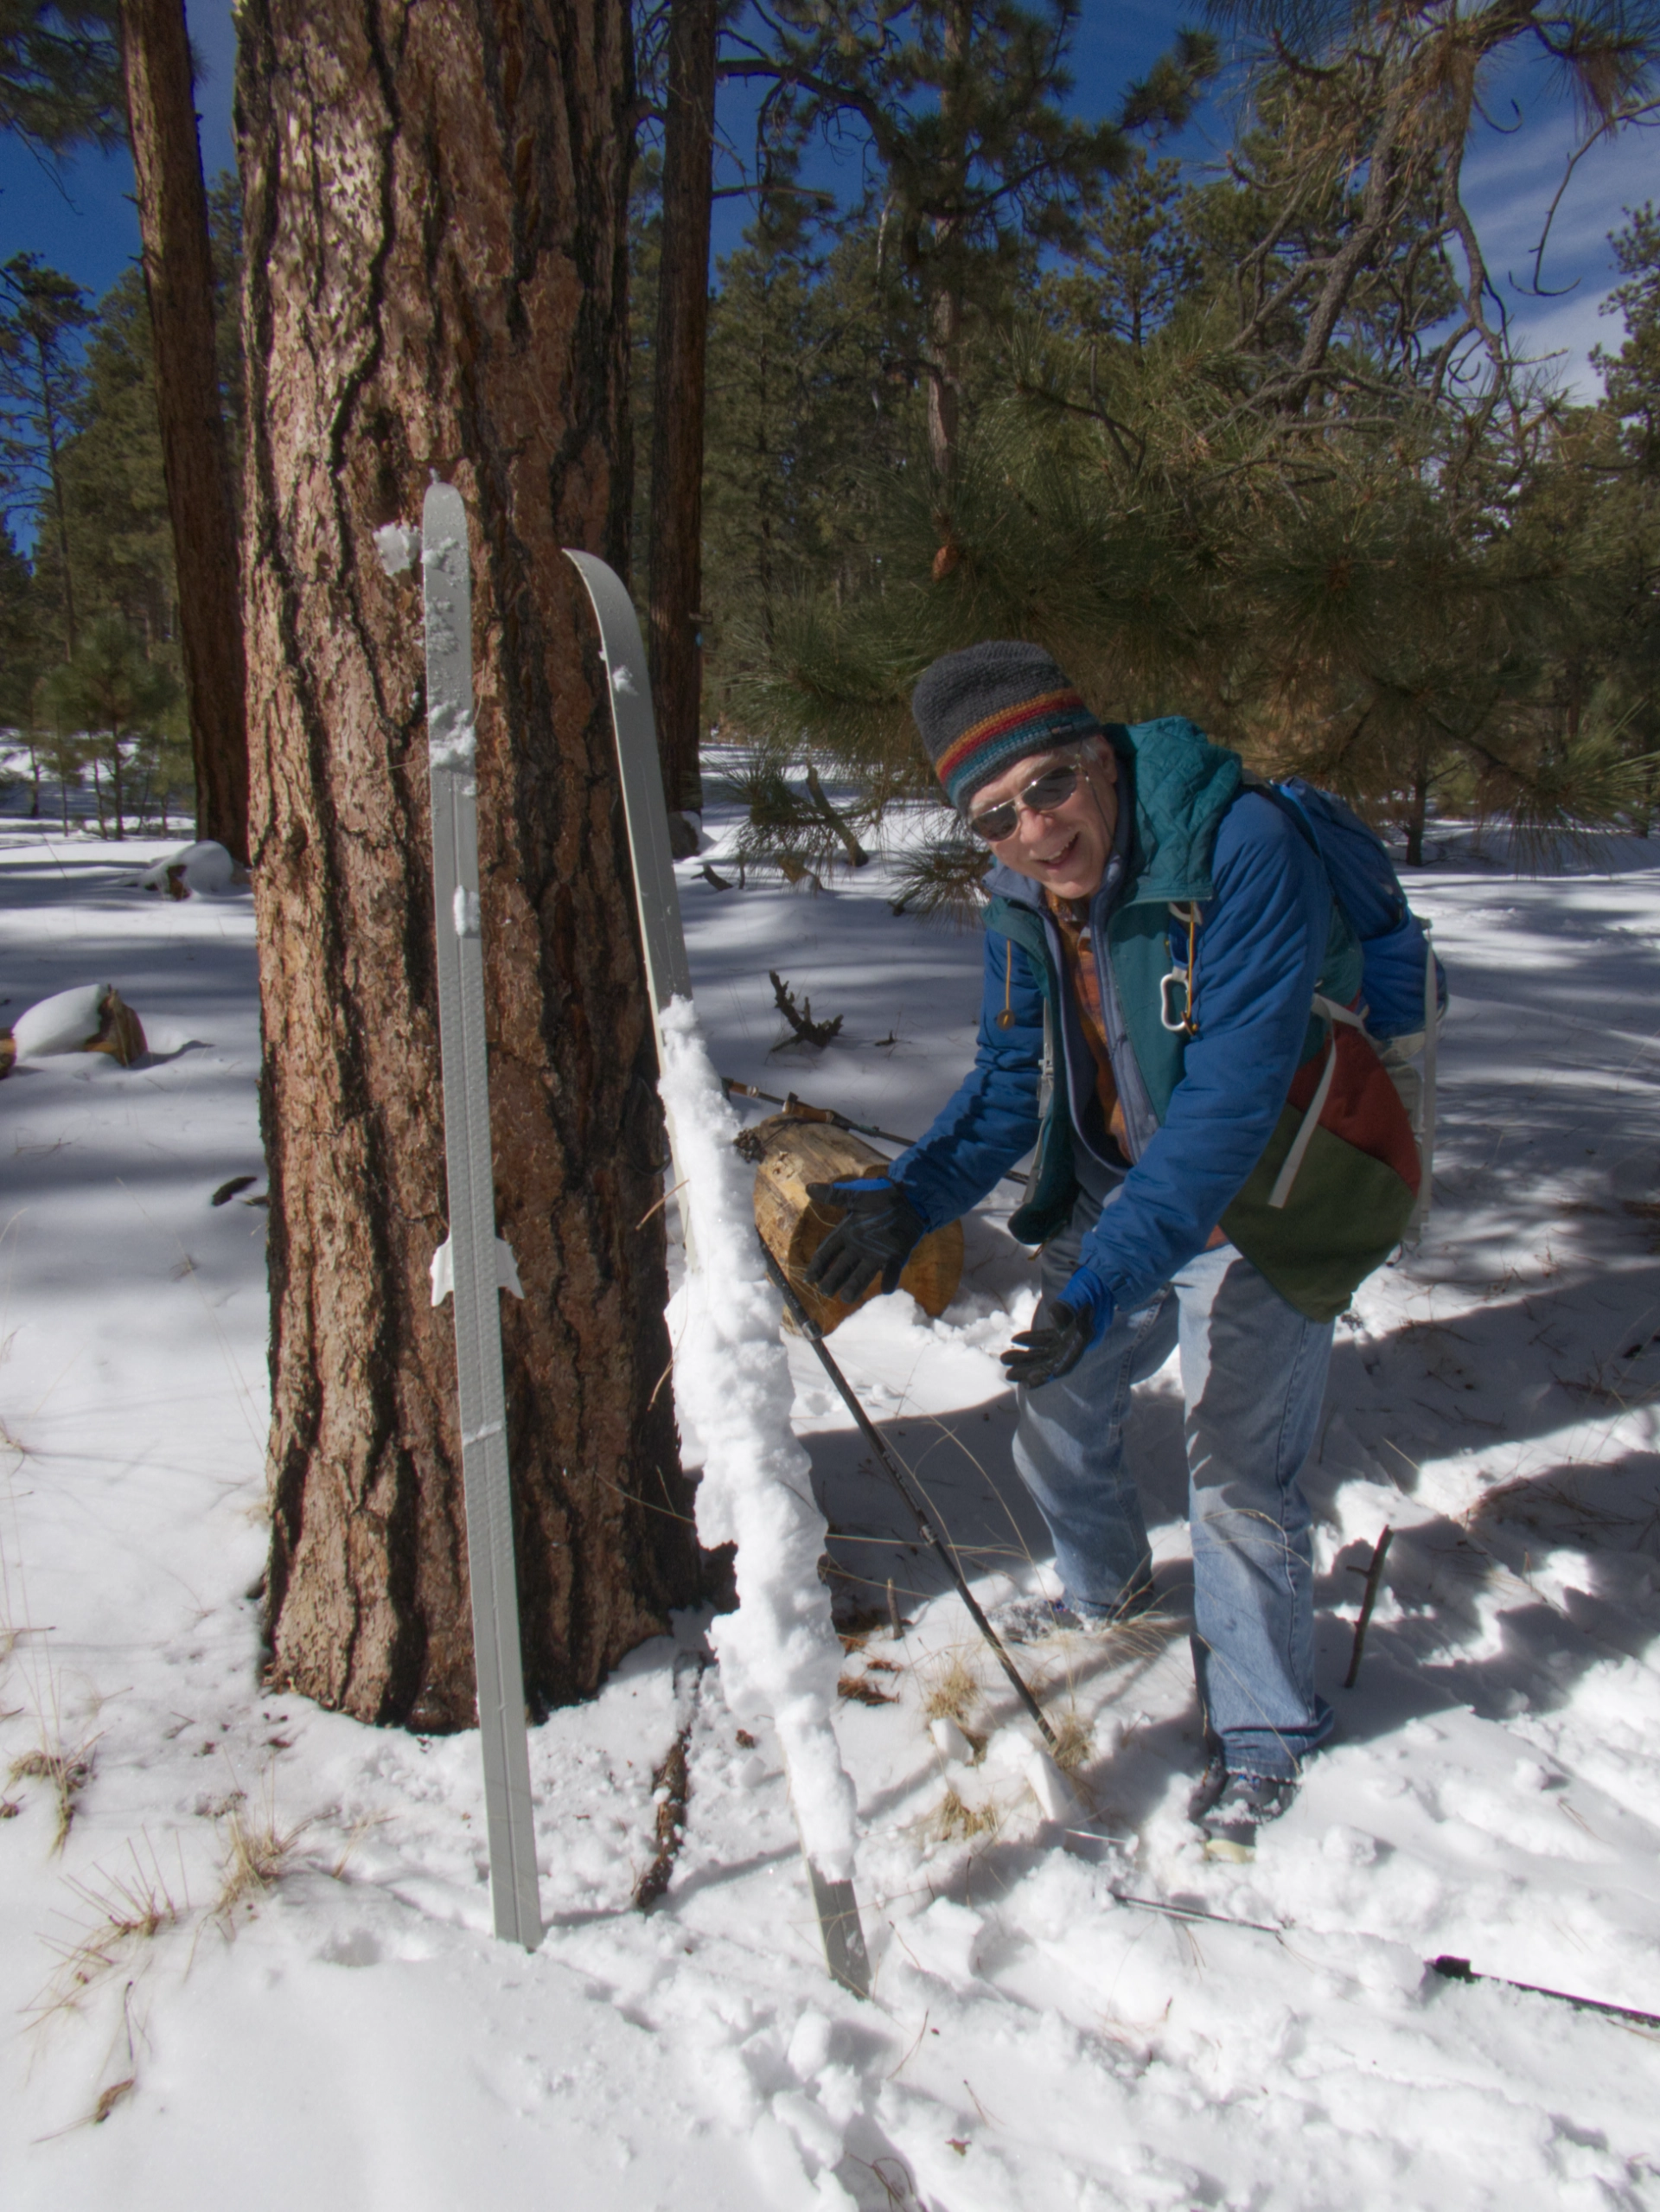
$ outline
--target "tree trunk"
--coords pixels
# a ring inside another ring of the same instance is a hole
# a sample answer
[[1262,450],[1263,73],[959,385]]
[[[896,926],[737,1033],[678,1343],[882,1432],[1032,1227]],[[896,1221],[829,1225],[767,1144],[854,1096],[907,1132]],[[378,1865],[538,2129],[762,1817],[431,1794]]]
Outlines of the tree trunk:
[[237,95],[246,234],[248,613],[253,862],[264,1015],[263,1114],[270,1173],[273,1527],[267,1605],[274,1679],[364,1719],[430,1729],[472,1725],[476,1714],[450,1314],[431,1307],[427,1267],[446,1230],[418,572],[388,574],[374,545],[378,527],[417,517],[432,470],[463,490],[473,523],[480,847],[498,1218],[525,1287],[502,1312],[527,1694],[537,1709],[592,1691],[615,1662],[699,1595],[702,1576],[673,1426],[655,1051],[635,932],[604,674],[568,544],[625,561],[630,484],[627,425],[626,159],[632,85],[624,0],[244,1]]
[[656,330],[650,504],[649,624],[651,675],[667,804],[672,813],[700,812],[701,622],[701,514],[718,0],[672,0],[662,195],[662,236]]
[[220,841],[239,861],[248,859],[248,775],[244,648],[236,521],[216,360],[212,255],[182,0],[121,0],[120,18],[124,83],[153,342],[159,425],[177,580],[180,636],[195,769],[197,835]]
[[46,345],[42,340],[36,340],[36,348],[42,405],[42,419],[47,442],[48,476],[57,529],[59,554],[62,573],[66,657],[73,662],[78,651],[79,632],[73,581],[65,489],[62,479],[57,405]]
[[1406,860],[1408,866],[1418,868],[1423,866],[1424,838],[1427,822],[1429,782],[1427,759],[1421,756],[1414,772],[1408,813],[1405,825],[1407,841]]
[[[962,246],[961,216],[956,211],[967,188],[967,149],[961,86],[948,70],[941,91],[942,191],[945,205],[935,219],[931,267],[927,304],[929,341],[927,430],[930,456],[937,476],[948,493],[954,481],[960,437],[963,310],[960,258]],[[954,0],[945,14],[943,44],[948,63],[960,66],[971,42],[971,9]]]
[[929,349],[927,395],[927,428],[930,457],[939,479],[948,488],[954,480],[960,436],[962,303],[960,294],[948,285],[933,293],[929,310]]

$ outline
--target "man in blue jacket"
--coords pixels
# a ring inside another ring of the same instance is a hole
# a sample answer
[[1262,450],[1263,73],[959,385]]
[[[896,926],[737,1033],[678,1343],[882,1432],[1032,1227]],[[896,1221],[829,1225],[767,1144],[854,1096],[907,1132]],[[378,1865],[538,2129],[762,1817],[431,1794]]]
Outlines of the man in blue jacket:
[[1014,1460],[1052,1532],[1063,1601],[1025,1601],[1007,1610],[1012,1634],[1101,1629],[1146,1608],[1153,1595],[1146,1523],[1121,1453],[1129,1390],[1179,1349],[1186,1412],[1199,1691],[1215,1751],[1191,1812],[1209,1835],[1244,1843],[1292,1801],[1303,1757],[1327,1738],[1334,1717],[1314,1689],[1310,1512],[1297,1479],[1317,1429],[1336,1312],[1398,1237],[1413,1195],[1401,1173],[1322,1128],[1299,1135],[1325,1054],[1336,1058],[1338,1011],[1359,992],[1360,960],[1316,851],[1284,804],[1246,785],[1238,760],[1180,718],[1105,729],[1044,650],[1001,642],[947,655],[927,670],[912,696],[916,721],[951,801],[992,853],[984,1005],[974,1068],[924,1136],[879,1178],[816,1188],[842,1218],[814,1256],[813,1280],[833,1296],[857,1299],[878,1275],[891,1291],[915,1243],[974,1205],[1035,1145],[1027,1202],[1010,1221],[1014,1234],[1042,1246],[1043,1302],[1003,1359],[1019,1391]]

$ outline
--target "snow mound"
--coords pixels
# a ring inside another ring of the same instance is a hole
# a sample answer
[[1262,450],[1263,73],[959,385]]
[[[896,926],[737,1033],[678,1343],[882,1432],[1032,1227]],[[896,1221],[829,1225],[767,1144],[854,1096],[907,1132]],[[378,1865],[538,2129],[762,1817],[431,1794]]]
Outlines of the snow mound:
[[796,1816],[808,1856],[833,1880],[852,1876],[855,1801],[831,1723],[842,1655],[818,1568],[827,1526],[812,1493],[809,1461],[790,1427],[793,1385],[780,1333],[781,1301],[767,1277],[753,1221],[750,1179],[732,1144],[739,1125],[720,1088],[689,1001],[676,998],[662,1017],[664,1067],[661,1085],[697,1259],[671,1313],[677,1397],[706,1452],[697,1503],[698,1537],[707,1549],[735,1542],[739,1608],[711,1626],[728,1707],[740,1717],[770,1716],[784,1754]]
[[[17,1019],[12,1032],[18,1059],[39,1058],[90,1049],[105,1036],[112,1002],[118,1010],[122,1005],[112,984],[105,982],[73,988],[38,1001]],[[141,1036],[137,1049],[144,1050]]]
[[231,886],[236,877],[236,865],[226,847],[212,840],[188,844],[154,864],[139,877],[140,886],[175,898],[219,892]]

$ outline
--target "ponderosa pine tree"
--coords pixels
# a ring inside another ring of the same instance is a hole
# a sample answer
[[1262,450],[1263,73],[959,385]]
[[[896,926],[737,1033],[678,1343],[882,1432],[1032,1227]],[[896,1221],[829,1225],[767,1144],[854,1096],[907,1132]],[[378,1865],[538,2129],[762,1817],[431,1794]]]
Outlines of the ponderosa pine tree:
[[1128,132],[1181,120],[1214,66],[1214,45],[1204,35],[1180,34],[1172,54],[1126,96],[1115,122],[1089,125],[1065,111],[1073,84],[1066,61],[1079,0],[859,0],[827,9],[817,0],[784,0],[768,19],[773,34],[767,49],[724,60],[723,76],[769,82],[761,130],[798,140],[815,131],[863,137],[880,173],[883,240],[918,290],[926,339],[918,366],[926,380],[929,457],[942,483],[950,480],[960,434],[969,317],[990,289],[1000,297],[1010,262],[1021,250],[1075,242],[1079,218],[1128,157]]
[[[85,617],[117,613],[143,638],[148,653],[177,662],[176,611],[178,594],[156,397],[155,364],[147,299],[141,271],[131,267],[99,301],[87,335],[75,430],[61,454],[69,543],[78,594]],[[48,551],[38,566],[37,583],[43,595],[55,589],[56,572]]]
[[1182,163],[1170,157],[1154,162],[1139,144],[1095,210],[1082,223],[1076,250],[1043,286],[1054,312],[1085,338],[1109,336],[1139,352],[1197,286],[1203,272],[1198,242],[1182,217],[1185,184]]
[[648,636],[651,681],[672,834],[684,853],[695,849],[695,834],[675,826],[674,817],[702,809],[699,761],[702,678],[701,523],[717,45],[722,0],[668,0],[650,480],[652,522],[649,542]]
[[86,623],[76,655],[49,674],[45,684],[47,710],[58,727],[80,732],[80,758],[93,765],[100,834],[118,841],[125,838],[135,797],[134,771],[141,749],[159,738],[179,692],[178,680],[169,667],[147,656],[143,640],[118,614],[105,614]]
[[197,834],[219,841],[241,862],[248,858],[248,780],[239,550],[217,360],[214,261],[195,107],[192,64],[182,0],[119,0],[123,71],[156,369],[155,387],[178,588],[178,632],[195,756]]
[[1625,341],[1616,348],[1595,348],[1591,359],[1605,379],[1608,412],[1619,422],[1627,459],[1639,475],[1660,483],[1660,218],[1650,201],[1627,212],[1627,221],[1610,240],[1623,278],[1605,301],[1603,312],[1621,314],[1625,325]]
[[0,0],[0,130],[16,133],[37,154],[53,157],[87,141],[106,148],[119,143],[121,94],[114,0]]
[[568,545],[626,564],[629,496],[626,278],[631,60],[623,1],[395,0],[372,16],[327,0],[248,0],[242,11],[238,106],[245,211],[247,385],[246,542],[255,878],[265,1036],[264,1118],[271,1181],[272,1543],[267,1601],[274,1677],[360,1718],[433,1729],[469,1725],[476,1713],[450,1314],[431,1307],[428,1269],[445,1222],[418,579],[377,557],[376,531],[418,517],[431,471],[461,488],[472,515],[481,863],[498,1214],[526,1291],[502,1305],[526,1682],[538,1706],[581,1695],[702,1586],[668,1390],[661,1126],[603,672]]
[[80,357],[80,336],[93,319],[81,287],[32,253],[19,253],[0,268],[0,488],[9,516],[21,510],[35,518],[49,540],[59,565],[59,608],[65,654],[73,659],[79,640],[79,623],[61,457],[73,431],[85,376]]
[[[1072,279],[1074,343],[1017,329],[947,484],[899,477],[881,489],[879,589],[801,600],[749,652],[740,716],[785,756],[802,747],[876,790],[926,789],[904,702],[914,675],[938,652],[990,635],[1030,636],[1050,644],[1109,718],[1184,708],[1263,767],[1308,769],[1403,824],[1415,857],[1433,794],[1455,792],[1540,831],[1618,814],[1631,778],[1584,715],[1594,611],[1618,596],[1617,563],[1591,530],[1552,534],[1539,493],[1561,456],[1557,406],[1484,321],[1478,248],[1469,283],[1448,267],[1446,241],[1462,233],[1461,161],[1484,72],[1517,40],[1556,35],[1536,10],[1280,11],[1282,38],[1265,57],[1229,176],[1163,212],[1161,249],[1194,257],[1199,278],[1149,342],[1112,337],[1081,268]],[[1651,59],[1621,13],[1586,10],[1566,66],[1595,79],[1592,113],[1616,128],[1642,90]],[[920,894],[954,893],[980,856],[954,848],[926,858]],[[1287,43],[1312,25],[1324,41],[1311,56]]]

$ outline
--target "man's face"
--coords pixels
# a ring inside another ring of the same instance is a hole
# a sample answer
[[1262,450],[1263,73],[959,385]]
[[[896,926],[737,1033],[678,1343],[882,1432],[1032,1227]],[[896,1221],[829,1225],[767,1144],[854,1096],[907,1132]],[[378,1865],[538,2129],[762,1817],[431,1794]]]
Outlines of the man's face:
[[1117,816],[1116,759],[1109,746],[1092,744],[1025,758],[976,791],[968,811],[976,817],[998,802],[1017,799],[1047,767],[1079,762],[1082,770],[1074,790],[1058,807],[1040,814],[1022,804],[1014,830],[990,846],[999,860],[1064,899],[1089,898],[1100,887],[1111,852]]

